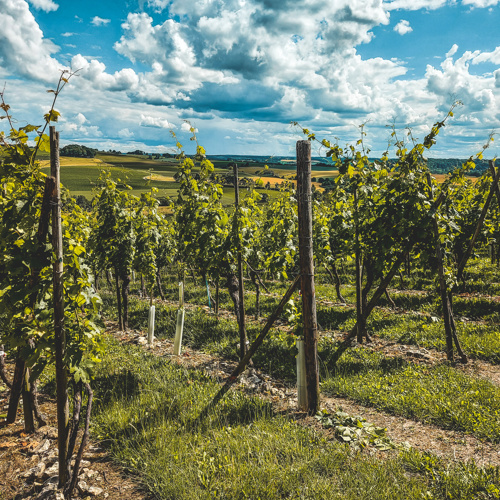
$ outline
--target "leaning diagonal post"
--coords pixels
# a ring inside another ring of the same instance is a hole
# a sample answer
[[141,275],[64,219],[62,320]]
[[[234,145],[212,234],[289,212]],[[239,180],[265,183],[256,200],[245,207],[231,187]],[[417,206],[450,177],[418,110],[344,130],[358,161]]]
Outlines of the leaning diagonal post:
[[239,375],[243,372],[251,358],[253,356],[264,340],[273,324],[282,312],[284,307],[291,298],[300,280],[300,274],[297,276],[280,302],[277,308],[268,319],[262,331],[251,345],[242,359],[211,402],[204,408],[196,420],[200,421],[205,418],[224,396],[236,381]]

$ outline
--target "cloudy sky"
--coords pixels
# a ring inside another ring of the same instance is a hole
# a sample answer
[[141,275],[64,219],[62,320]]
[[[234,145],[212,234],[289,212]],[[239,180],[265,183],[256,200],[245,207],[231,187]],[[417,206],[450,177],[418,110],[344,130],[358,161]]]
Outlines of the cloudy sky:
[[[79,70],[58,98],[57,109],[61,112],[60,131],[63,144],[78,143],[104,149],[169,151],[173,144],[168,130],[173,129],[188,147],[187,119],[197,128],[199,141],[210,154],[292,155],[299,133],[288,124],[295,120],[315,131],[320,138],[338,139],[342,145],[359,139],[359,125],[365,124],[366,142],[375,155],[385,151],[393,123],[403,138],[405,127],[411,127],[413,136],[421,140],[434,122],[443,117],[455,99],[463,101],[429,156],[464,157],[476,152],[492,132],[500,128],[500,0],[89,0],[78,2],[67,0],[0,0],[0,82],[18,124],[38,123],[49,108],[52,95],[45,92],[54,87],[62,69]],[[489,150],[488,157],[498,155],[500,137]]]

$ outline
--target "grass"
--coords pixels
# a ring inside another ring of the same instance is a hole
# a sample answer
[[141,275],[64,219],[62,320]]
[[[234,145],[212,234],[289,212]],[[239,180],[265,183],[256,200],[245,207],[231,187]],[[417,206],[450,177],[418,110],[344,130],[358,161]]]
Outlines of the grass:
[[[404,359],[391,357],[359,347],[349,349],[334,366],[331,361],[338,344],[326,335],[320,342],[318,352],[320,360],[322,383],[321,388],[324,393],[340,395],[389,412],[449,429],[463,431],[494,442],[500,442],[500,388],[485,380],[468,376],[447,365],[428,366],[408,363]],[[230,359],[238,360],[238,326],[234,319],[218,319],[201,309],[187,311],[185,318],[184,344],[189,346]],[[295,384],[295,349],[290,349],[279,337],[278,330],[274,329],[253,358],[255,366],[272,376],[282,379],[291,384]],[[155,336],[173,338],[175,330],[176,308],[156,305]],[[130,327],[146,330],[148,303],[132,298],[130,302]],[[260,333],[260,324],[249,323],[246,329],[250,340]],[[421,317],[417,317],[414,331],[422,331]],[[477,339],[472,333],[469,339]],[[434,323],[429,323],[430,328],[434,328]]]
[[94,436],[104,440],[115,460],[138,477],[144,486],[156,499],[203,499],[216,498],[239,499],[352,499],[493,498],[500,486],[497,468],[480,469],[473,464],[451,465],[412,450],[386,453],[382,459],[350,449],[347,445],[326,440],[321,433],[302,426],[291,420],[273,413],[269,403],[231,391],[208,419],[196,426],[190,425],[218,388],[213,381],[198,371],[185,369],[133,346],[123,346],[108,338],[106,358],[100,366],[94,385],[96,401],[92,430]]
[[[360,348],[354,348],[345,353],[335,370],[324,381],[321,386],[323,392],[348,397],[369,406],[374,406],[388,412],[446,428],[465,432],[496,443],[500,443],[500,388],[486,380],[468,376],[447,365],[428,366],[409,363],[400,358],[387,358],[378,353],[369,352]],[[334,350],[324,349],[323,356],[328,367],[328,354]]]
[[[404,359],[389,357],[362,347],[349,349],[335,366],[331,361],[337,346],[330,331],[347,331],[355,324],[354,291],[351,284],[343,286],[343,293],[351,305],[337,305],[334,288],[331,284],[318,283],[318,321],[323,329],[319,352],[323,392],[337,394],[386,411],[446,428],[462,431],[496,443],[500,442],[500,389],[486,380],[463,374],[447,364],[433,366],[407,363]],[[408,345],[414,345],[443,351],[445,346],[443,321],[440,316],[440,302],[433,290],[424,290],[420,292],[401,290],[392,292],[391,296],[398,307],[397,314],[389,308],[385,297],[368,319],[368,330],[378,337]],[[464,294],[454,298],[458,334],[463,348],[470,357],[500,364],[500,337],[497,302],[486,296],[475,297]],[[184,340],[187,345],[231,359],[237,360],[238,329],[235,319],[217,319],[200,308],[186,313]],[[278,329],[274,329],[254,357],[254,365],[272,376],[295,384],[295,350],[288,348],[280,338]],[[172,338],[175,330],[175,307],[157,306],[156,335]],[[270,295],[261,296],[262,316],[268,316],[275,308],[286,288],[287,283],[269,282]],[[146,330],[147,304],[135,299],[131,299],[131,326]],[[207,304],[206,288],[189,280],[185,291],[187,303]],[[484,259],[472,263],[467,272],[478,275],[484,268],[489,279],[497,279],[500,273]],[[253,316],[255,309],[255,295],[252,291],[253,286],[247,281],[246,309],[248,317]],[[176,281],[167,279],[165,284],[166,294],[175,300],[178,292]],[[233,305],[226,291],[221,288],[220,307],[232,311]],[[249,322],[247,328],[249,339],[254,338],[260,331],[260,323]],[[286,328],[286,319],[282,317],[282,328]],[[115,298],[110,297],[110,306]]]

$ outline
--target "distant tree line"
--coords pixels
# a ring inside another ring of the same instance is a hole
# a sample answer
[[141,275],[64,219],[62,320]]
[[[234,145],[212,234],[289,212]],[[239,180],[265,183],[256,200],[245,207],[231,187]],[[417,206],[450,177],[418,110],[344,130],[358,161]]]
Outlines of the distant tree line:
[[98,151],[97,149],[90,148],[83,145],[71,144],[60,149],[60,156],[76,157],[89,158],[94,158]]
[[[430,171],[435,174],[446,174],[452,171],[461,166],[467,160],[452,158],[445,159],[437,158],[429,158],[427,161]],[[475,160],[476,168],[466,175],[480,177],[488,168],[488,160]]]

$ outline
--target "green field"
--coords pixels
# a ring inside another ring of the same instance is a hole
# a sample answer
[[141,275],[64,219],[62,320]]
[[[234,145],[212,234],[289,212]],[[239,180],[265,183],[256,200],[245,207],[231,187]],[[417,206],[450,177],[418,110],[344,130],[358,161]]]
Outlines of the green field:
[[[63,184],[73,196],[84,196],[90,200],[93,196],[93,192],[101,171],[106,170],[110,172],[113,179],[118,180],[130,186],[135,196],[147,191],[154,187],[158,189],[158,197],[176,198],[179,184],[172,179],[178,168],[178,160],[172,159],[153,160],[145,156],[127,155],[97,154],[96,158],[79,158],[61,157],[61,179]],[[240,177],[258,179],[255,173],[264,168],[264,164],[255,163],[248,167],[240,168]],[[230,162],[226,161],[214,161],[215,172],[221,174],[231,172],[227,167]],[[234,200],[234,189],[230,187],[224,188],[223,204],[231,204]],[[271,169],[281,176],[288,176],[294,173],[294,168]],[[262,192],[267,192],[271,198],[276,197],[277,192],[273,190],[258,190]],[[48,160],[43,160],[42,168],[47,174],[49,170]],[[327,173],[320,173],[315,172],[312,174],[326,176]],[[283,182],[283,179],[275,179],[279,182]]]

